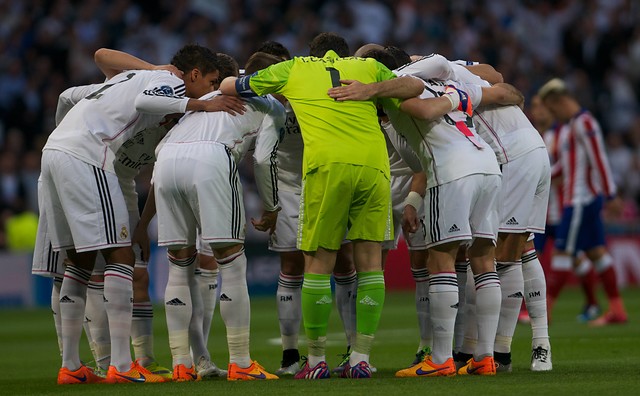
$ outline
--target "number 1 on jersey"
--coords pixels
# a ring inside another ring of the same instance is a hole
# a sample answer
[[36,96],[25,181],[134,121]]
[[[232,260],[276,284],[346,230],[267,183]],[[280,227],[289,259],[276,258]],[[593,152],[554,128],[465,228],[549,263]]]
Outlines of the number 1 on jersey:
[[340,72],[336,69],[332,67],[326,67],[326,70],[329,71],[331,79],[332,85],[332,87],[339,87],[341,86],[340,79]]

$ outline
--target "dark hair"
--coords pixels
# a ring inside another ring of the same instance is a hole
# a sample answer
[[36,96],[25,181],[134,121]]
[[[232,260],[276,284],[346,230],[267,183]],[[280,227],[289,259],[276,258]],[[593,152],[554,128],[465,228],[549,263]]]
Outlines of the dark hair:
[[227,77],[231,76],[236,77],[239,75],[239,66],[237,62],[234,58],[227,54],[223,53],[217,53],[217,61],[219,68],[219,80],[221,81]]
[[394,57],[397,65],[396,68],[404,65],[411,62],[411,58],[409,54],[408,54],[402,49],[398,47],[394,46],[385,46],[384,50]]
[[278,42],[269,40],[262,43],[255,52],[261,52],[269,54],[274,55],[285,60],[292,59],[289,50],[282,44]]
[[264,69],[283,60],[279,57],[270,53],[262,52],[256,52],[250,56],[245,66],[245,75],[249,75],[255,72]]
[[200,46],[196,44],[187,44],[178,51],[172,58],[171,63],[184,73],[188,73],[195,69],[199,69],[202,74],[206,75],[212,72],[219,70],[216,54],[208,48]]
[[323,57],[327,51],[332,50],[336,52],[339,57],[347,57],[350,53],[348,45],[344,38],[335,33],[328,33],[326,32],[318,34],[309,44],[310,49],[309,56],[319,57]]
[[384,65],[391,70],[397,69],[398,65],[395,58],[388,52],[384,50],[380,49],[372,49],[362,54],[361,58],[372,58],[376,60]]

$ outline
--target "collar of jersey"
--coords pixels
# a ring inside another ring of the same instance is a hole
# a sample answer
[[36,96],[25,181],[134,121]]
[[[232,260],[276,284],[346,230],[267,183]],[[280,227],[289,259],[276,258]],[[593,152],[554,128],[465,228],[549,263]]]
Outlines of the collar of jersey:
[[323,57],[323,59],[333,60],[336,59],[340,58],[336,52],[332,50],[328,50]]

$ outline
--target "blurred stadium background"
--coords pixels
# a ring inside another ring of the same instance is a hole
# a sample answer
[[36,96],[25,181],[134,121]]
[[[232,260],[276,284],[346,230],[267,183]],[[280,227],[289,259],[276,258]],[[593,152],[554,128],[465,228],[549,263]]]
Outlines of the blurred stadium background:
[[[159,0],[155,1],[107,0],[0,0],[0,269],[0,307],[49,305],[50,291],[48,280],[30,276],[30,263],[37,220],[36,184],[39,173],[41,148],[53,127],[57,96],[69,86],[98,82],[103,78],[93,62],[93,52],[100,47],[118,48],[157,64],[167,63],[178,48],[192,41],[235,56],[241,65],[262,41],[269,39],[283,43],[295,55],[306,55],[310,39],[320,31],[333,31],[345,35],[354,51],[362,43],[373,42],[397,45],[412,54],[440,53],[451,59],[468,59],[492,64],[529,98],[550,77],[563,77],[584,106],[592,111],[603,125],[611,165],[625,206],[621,216],[605,215],[621,287],[640,281],[640,231],[639,220],[640,187],[640,2],[633,0],[465,0],[436,1],[402,0]],[[265,236],[251,231],[248,236],[249,280],[253,293],[275,292],[279,259],[267,252]],[[406,253],[401,249],[392,256],[387,273],[390,289],[414,288],[406,262]],[[152,294],[157,302],[162,297],[166,276],[165,253],[155,248],[151,266]],[[255,215],[259,202],[249,182],[245,182],[247,216]],[[146,199],[150,170],[144,171],[138,185],[141,204]],[[244,180],[251,180],[250,167],[244,167]]]

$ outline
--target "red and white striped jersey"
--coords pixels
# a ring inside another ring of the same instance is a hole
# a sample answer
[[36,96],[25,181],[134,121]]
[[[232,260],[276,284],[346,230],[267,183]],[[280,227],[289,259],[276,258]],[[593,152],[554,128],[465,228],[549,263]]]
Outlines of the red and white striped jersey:
[[552,171],[552,177],[562,175],[563,205],[570,206],[589,203],[598,195],[609,197],[615,196],[616,188],[611,172],[604,147],[601,129],[596,119],[587,111],[582,111],[569,122],[562,126],[558,140],[558,150],[559,160]]
[[[550,187],[549,202],[547,212],[547,225],[556,225],[560,223],[562,216],[563,203],[562,200],[562,185],[559,183],[552,183]],[[543,132],[543,138],[548,152],[551,165],[554,166],[558,161],[558,142],[562,125],[558,124],[553,127]]]

